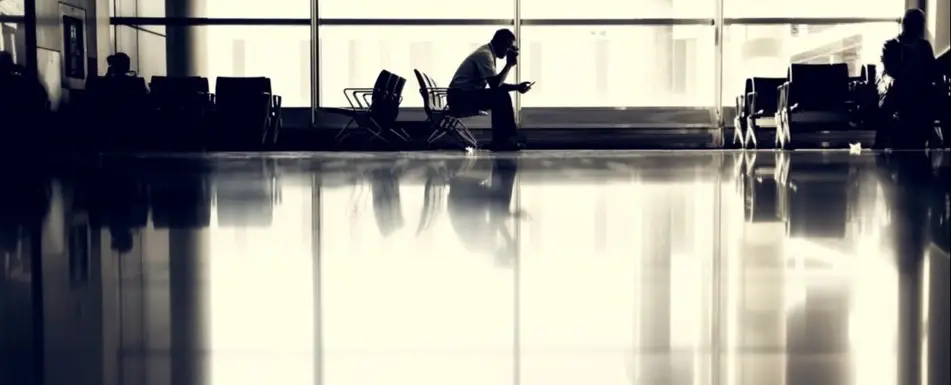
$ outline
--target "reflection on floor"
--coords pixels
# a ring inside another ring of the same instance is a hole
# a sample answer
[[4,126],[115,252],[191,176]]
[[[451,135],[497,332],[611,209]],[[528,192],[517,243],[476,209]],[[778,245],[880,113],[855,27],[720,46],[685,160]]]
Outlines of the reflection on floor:
[[707,385],[873,385],[948,384],[950,153],[849,154],[844,152],[750,153],[714,152],[527,152],[519,155],[373,154],[106,158],[94,165],[76,164],[48,175],[8,171],[0,195],[2,255],[0,274],[0,384],[234,385],[247,384],[412,385]]

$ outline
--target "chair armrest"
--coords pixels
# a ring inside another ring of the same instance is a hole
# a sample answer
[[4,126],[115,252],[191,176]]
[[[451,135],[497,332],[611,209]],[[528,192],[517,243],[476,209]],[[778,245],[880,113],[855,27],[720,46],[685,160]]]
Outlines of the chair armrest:
[[742,117],[746,115],[745,106],[745,95],[740,95],[735,98],[735,105],[736,113],[737,115]]
[[282,107],[282,103],[283,99],[282,96],[278,95],[273,95],[272,93],[272,107],[279,109]]
[[746,94],[746,104],[748,116],[752,116],[758,112],[756,104],[756,100],[757,92],[753,91]]
[[345,97],[353,110],[364,109],[369,108],[369,103],[364,104],[365,99],[366,95],[372,95],[375,89],[369,88],[344,88],[343,91]]

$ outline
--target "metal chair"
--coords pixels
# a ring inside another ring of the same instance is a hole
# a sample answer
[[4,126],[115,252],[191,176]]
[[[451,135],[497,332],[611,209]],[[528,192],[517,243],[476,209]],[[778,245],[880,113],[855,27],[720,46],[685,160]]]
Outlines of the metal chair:
[[378,139],[384,142],[390,142],[383,135],[389,133],[406,142],[411,140],[409,134],[404,130],[395,126],[402,100],[402,92],[405,85],[406,79],[383,69],[378,76],[373,88],[345,88],[343,92],[350,105],[350,110],[343,109],[339,111],[351,118],[345,126],[335,136],[335,142],[339,142],[350,136],[354,128],[362,129],[371,134],[369,140]]
[[418,70],[414,70],[419,86],[427,119],[427,123],[432,131],[427,140],[427,144],[431,144],[449,133],[468,147],[478,148],[478,142],[465,124],[462,119],[486,114],[480,111],[467,112],[454,111],[447,102],[448,89],[438,87],[432,77]]

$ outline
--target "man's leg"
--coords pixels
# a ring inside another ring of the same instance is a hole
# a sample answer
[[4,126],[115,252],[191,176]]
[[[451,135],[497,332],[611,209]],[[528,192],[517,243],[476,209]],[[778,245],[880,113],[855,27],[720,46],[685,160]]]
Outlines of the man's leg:
[[493,89],[488,89],[483,91],[483,100],[487,105],[491,111],[492,137],[492,143],[497,145],[500,144],[513,143],[516,133],[516,127],[514,109],[510,93],[501,90]]
[[510,93],[495,89],[482,89],[484,90],[472,91],[450,90],[448,102],[453,109],[459,111],[490,111],[492,128],[492,144],[497,145],[509,143],[514,144],[516,129],[514,109]]

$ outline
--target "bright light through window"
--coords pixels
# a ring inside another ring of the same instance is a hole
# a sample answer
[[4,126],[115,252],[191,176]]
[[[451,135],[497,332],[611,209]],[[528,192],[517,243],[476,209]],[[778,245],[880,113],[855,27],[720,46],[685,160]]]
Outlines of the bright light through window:
[[275,207],[272,223],[269,227],[251,228],[218,228],[217,217],[213,214],[210,232],[209,293],[209,309],[210,385],[252,385],[265,384],[312,385],[314,381],[314,286],[310,220],[312,199],[310,186],[284,185],[281,204]]

